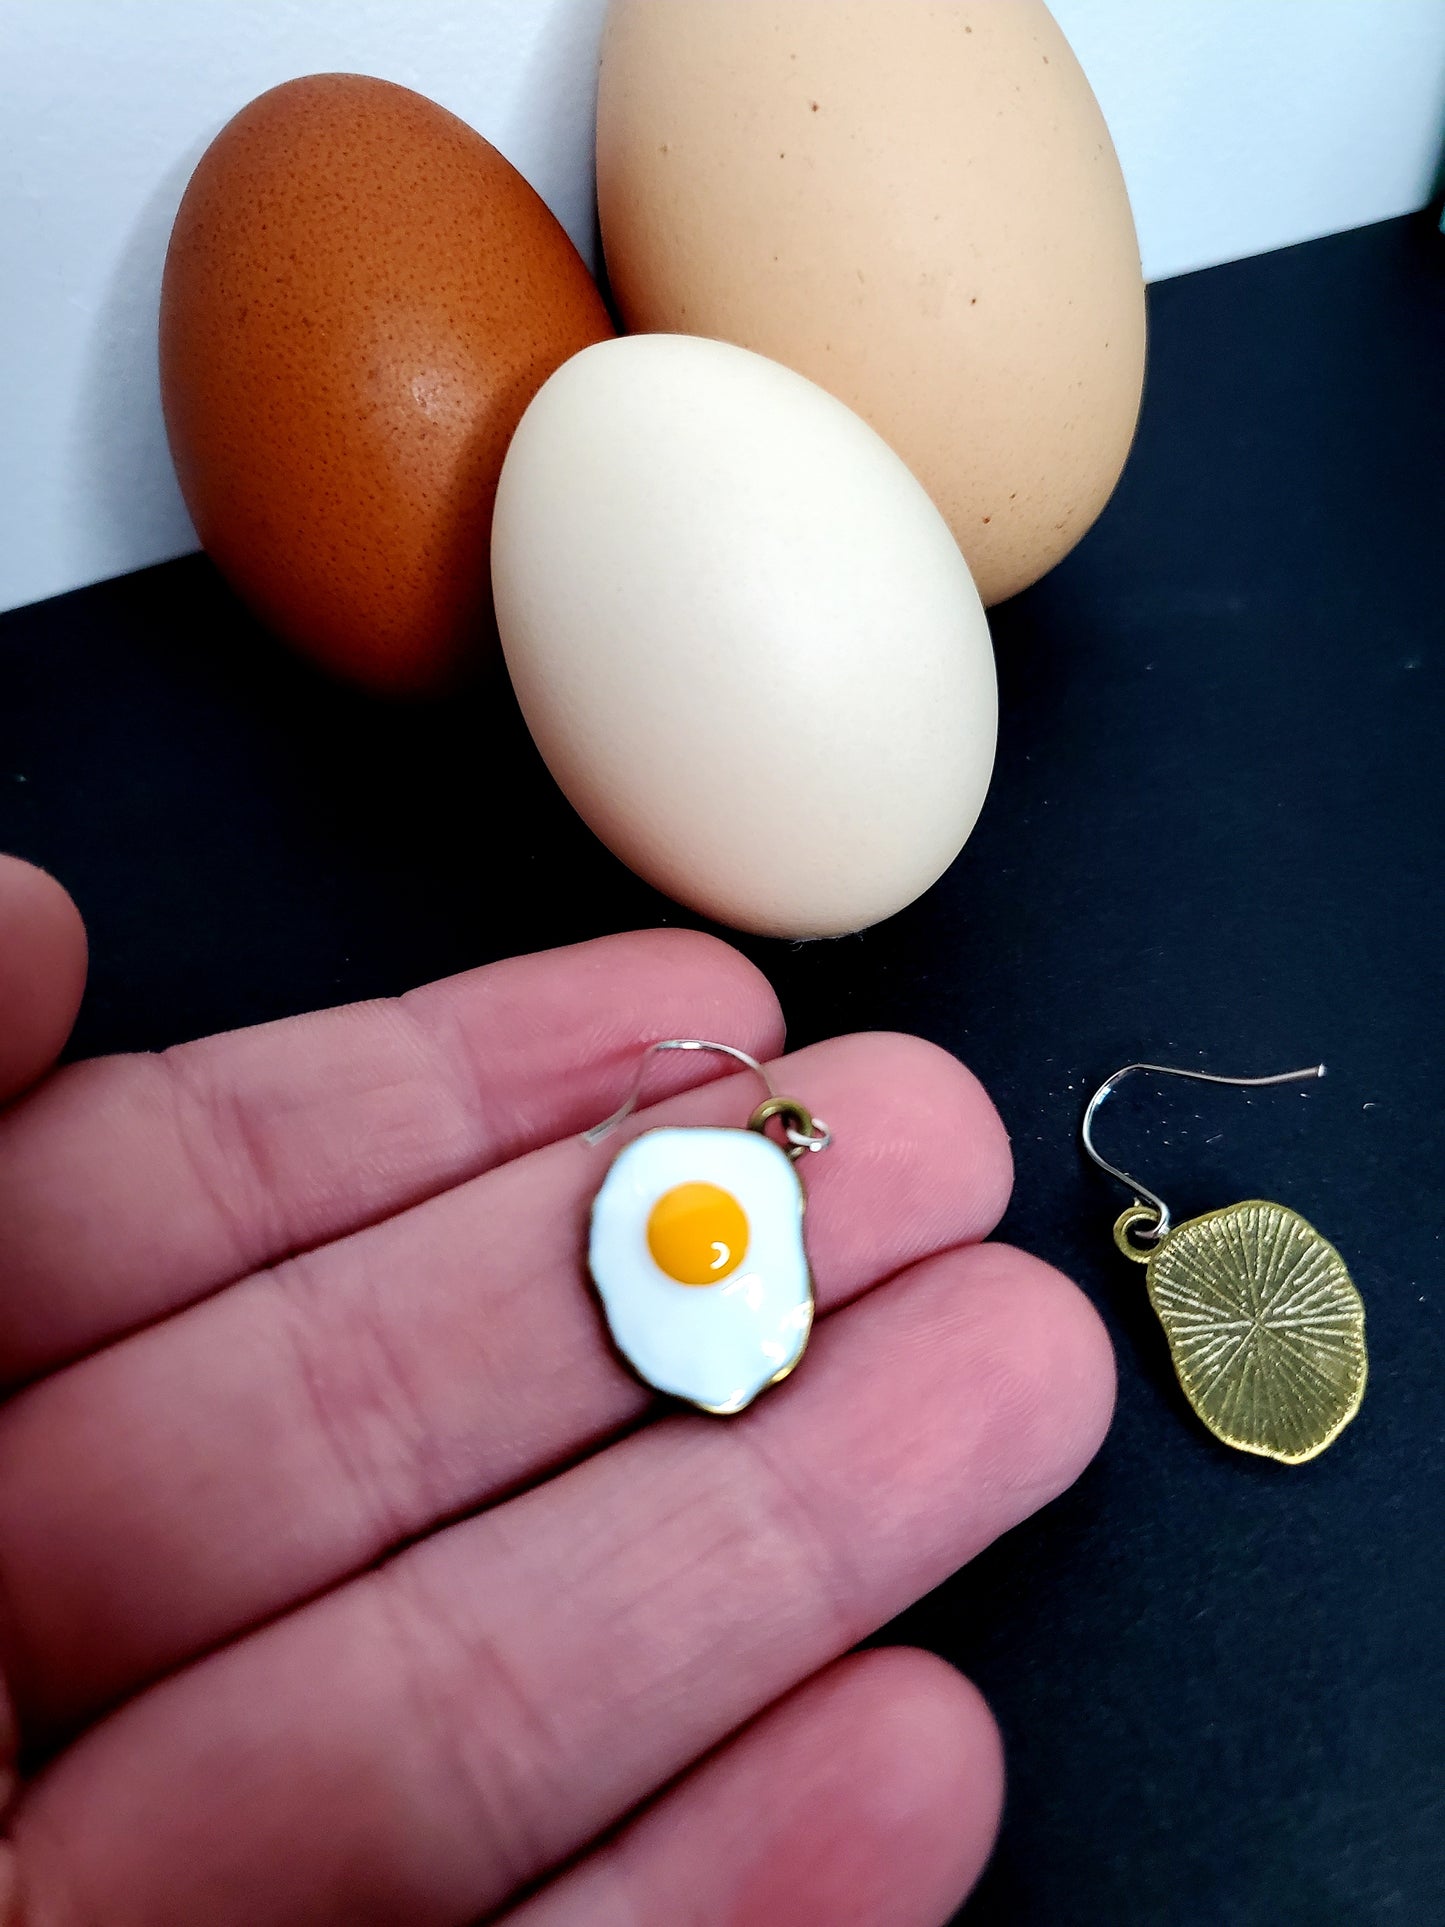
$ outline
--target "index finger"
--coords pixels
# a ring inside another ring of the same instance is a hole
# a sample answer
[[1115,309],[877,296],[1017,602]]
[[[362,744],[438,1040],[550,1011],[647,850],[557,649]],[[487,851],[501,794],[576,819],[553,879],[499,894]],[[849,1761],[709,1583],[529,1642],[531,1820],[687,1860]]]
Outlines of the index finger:
[[[390,1000],[347,1006],[186,1044],[158,1055],[106,1058],[64,1069],[0,1120],[0,1381],[25,1380],[194,1301],[256,1269],[359,1229],[529,1149],[598,1122],[623,1096],[642,1046],[664,1036],[700,1034],[767,1057],[778,1051],[783,1028],[776,998],[760,972],[724,943],[692,931],[655,929],[490,965]],[[657,1096],[721,1075],[722,1061],[695,1053],[670,1053],[654,1073]]]

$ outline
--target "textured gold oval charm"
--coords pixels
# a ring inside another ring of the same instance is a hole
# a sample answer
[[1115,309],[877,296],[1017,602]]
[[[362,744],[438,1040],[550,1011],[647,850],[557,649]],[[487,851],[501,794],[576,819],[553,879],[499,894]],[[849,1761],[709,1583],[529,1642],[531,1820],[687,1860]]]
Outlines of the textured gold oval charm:
[[1308,1460],[1324,1450],[1358,1412],[1367,1374],[1363,1303],[1338,1252],[1299,1215],[1275,1203],[1251,1200],[1187,1221],[1170,1232],[1148,1256],[1146,1280],[1149,1296],[1165,1330],[1182,1388],[1203,1423],[1228,1445],[1292,1464]]

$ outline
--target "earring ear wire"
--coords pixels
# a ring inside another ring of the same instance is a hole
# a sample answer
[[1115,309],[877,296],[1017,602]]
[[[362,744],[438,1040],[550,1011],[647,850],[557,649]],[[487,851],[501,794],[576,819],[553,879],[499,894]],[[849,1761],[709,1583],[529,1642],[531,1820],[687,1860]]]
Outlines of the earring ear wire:
[[1149,1204],[1157,1216],[1152,1230],[1141,1227],[1134,1234],[1139,1240],[1152,1242],[1168,1233],[1172,1225],[1172,1214],[1165,1201],[1130,1174],[1101,1157],[1092,1139],[1093,1120],[1101,1106],[1127,1076],[1140,1072],[1232,1087],[1257,1088],[1323,1078],[1326,1074],[1325,1064],[1263,1076],[1241,1077],[1210,1073],[1192,1069],[1140,1062],[1126,1065],[1106,1078],[1087,1103],[1081,1126],[1081,1140],[1085,1152],[1097,1166],[1134,1193],[1136,1204]]
[[780,1118],[790,1157],[826,1150],[832,1141],[828,1126],[798,1101],[778,1094],[766,1068],[755,1057],[735,1046],[700,1039],[681,1038],[656,1041],[643,1049],[631,1089],[619,1108],[610,1116],[581,1134],[585,1142],[597,1145],[637,1110],[652,1055],[661,1052],[679,1051],[712,1053],[732,1059],[753,1072],[762,1081],[767,1095],[749,1119],[747,1128],[762,1131],[773,1117]]

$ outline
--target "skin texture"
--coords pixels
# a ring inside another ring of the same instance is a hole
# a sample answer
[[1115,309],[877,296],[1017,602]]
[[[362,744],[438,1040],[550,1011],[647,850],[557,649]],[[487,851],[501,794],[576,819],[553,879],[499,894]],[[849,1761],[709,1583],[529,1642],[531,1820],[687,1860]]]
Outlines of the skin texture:
[[564,359],[613,332],[602,301],[578,253],[547,207],[506,159],[463,122],[411,90],[361,75],[327,74],[291,81],[258,97],[226,125],[199,161],[176,216],[162,283],[159,364],[166,425],[182,491],[205,549],[269,625],[343,676],[393,692],[430,689],[451,679],[485,639],[489,622],[487,558],[493,497],[507,443],[532,394]]
[[[12,1772],[0,1920],[32,1927],[314,1927],[514,1920],[529,1927],[912,1927],[945,1921],[983,1865],[1002,1798],[999,1740],[977,1693],[930,1655],[847,1650],[1077,1475],[1108,1424],[1113,1365],[1097,1318],[1068,1281],[1021,1253],[981,1243],[1008,1197],[1008,1145],[983,1092],[957,1062],[913,1039],[872,1035],[810,1047],[775,1073],[830,1120],[837,1142],[804,1170],[821,1323],[797,1374],[737,1421],[662,1411],[607,1350],[579,1265],[587,1203],[613,1150],[577,1141],[627,1086],[640,1046],[660,1034],[714,1035],[768,1057],[782,1040],[772,993],[747,962],[708,937],[657,930],[508,962],[380,1003],[54,1073],[0,1118],[0,1360],[13,1390],[0,1415],[0,1665],[12,1703],[0,1726]],[[742,1121],[754,1089],[698,1054],[659,1060],[638,1125]],[[17,991],[56,971],[53,887],[0,865],[0,968]],[[22,1064],[23,1079],[60,1035],[41,1001]]]

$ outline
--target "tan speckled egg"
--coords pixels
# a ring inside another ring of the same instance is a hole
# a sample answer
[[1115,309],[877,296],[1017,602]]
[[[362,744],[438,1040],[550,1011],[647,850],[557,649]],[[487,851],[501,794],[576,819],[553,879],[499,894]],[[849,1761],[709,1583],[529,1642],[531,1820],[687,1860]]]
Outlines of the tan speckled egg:
[[176,216],[164,273],[160,323],[161,396],[177,474],[202,544],[239,592],[271,626],[333,670],[378,689],[425,690],[453,678],[490,632],[489,532],[497,478],[511,433],[535,390],[571,354],[614,333],[584,263],[544,203],[502,155],[461,121],[416,93],[377,79],[331,73],[293,81],[261,95],[226,125],[199,162]]
[[598,193],[609,274],[626,326],[635,331],[682,331],[730,340],[793,366],[858,410],[900,453],[942,508],[987,603],[1034,582],[1082,537],[1110,495],[1129,448],[1140,402],[1144,353],[1143,287],[1132,219],[1118,163],[1095,99],[1060,30],[1039,0],[613,0],[604,46],[598,126]]

